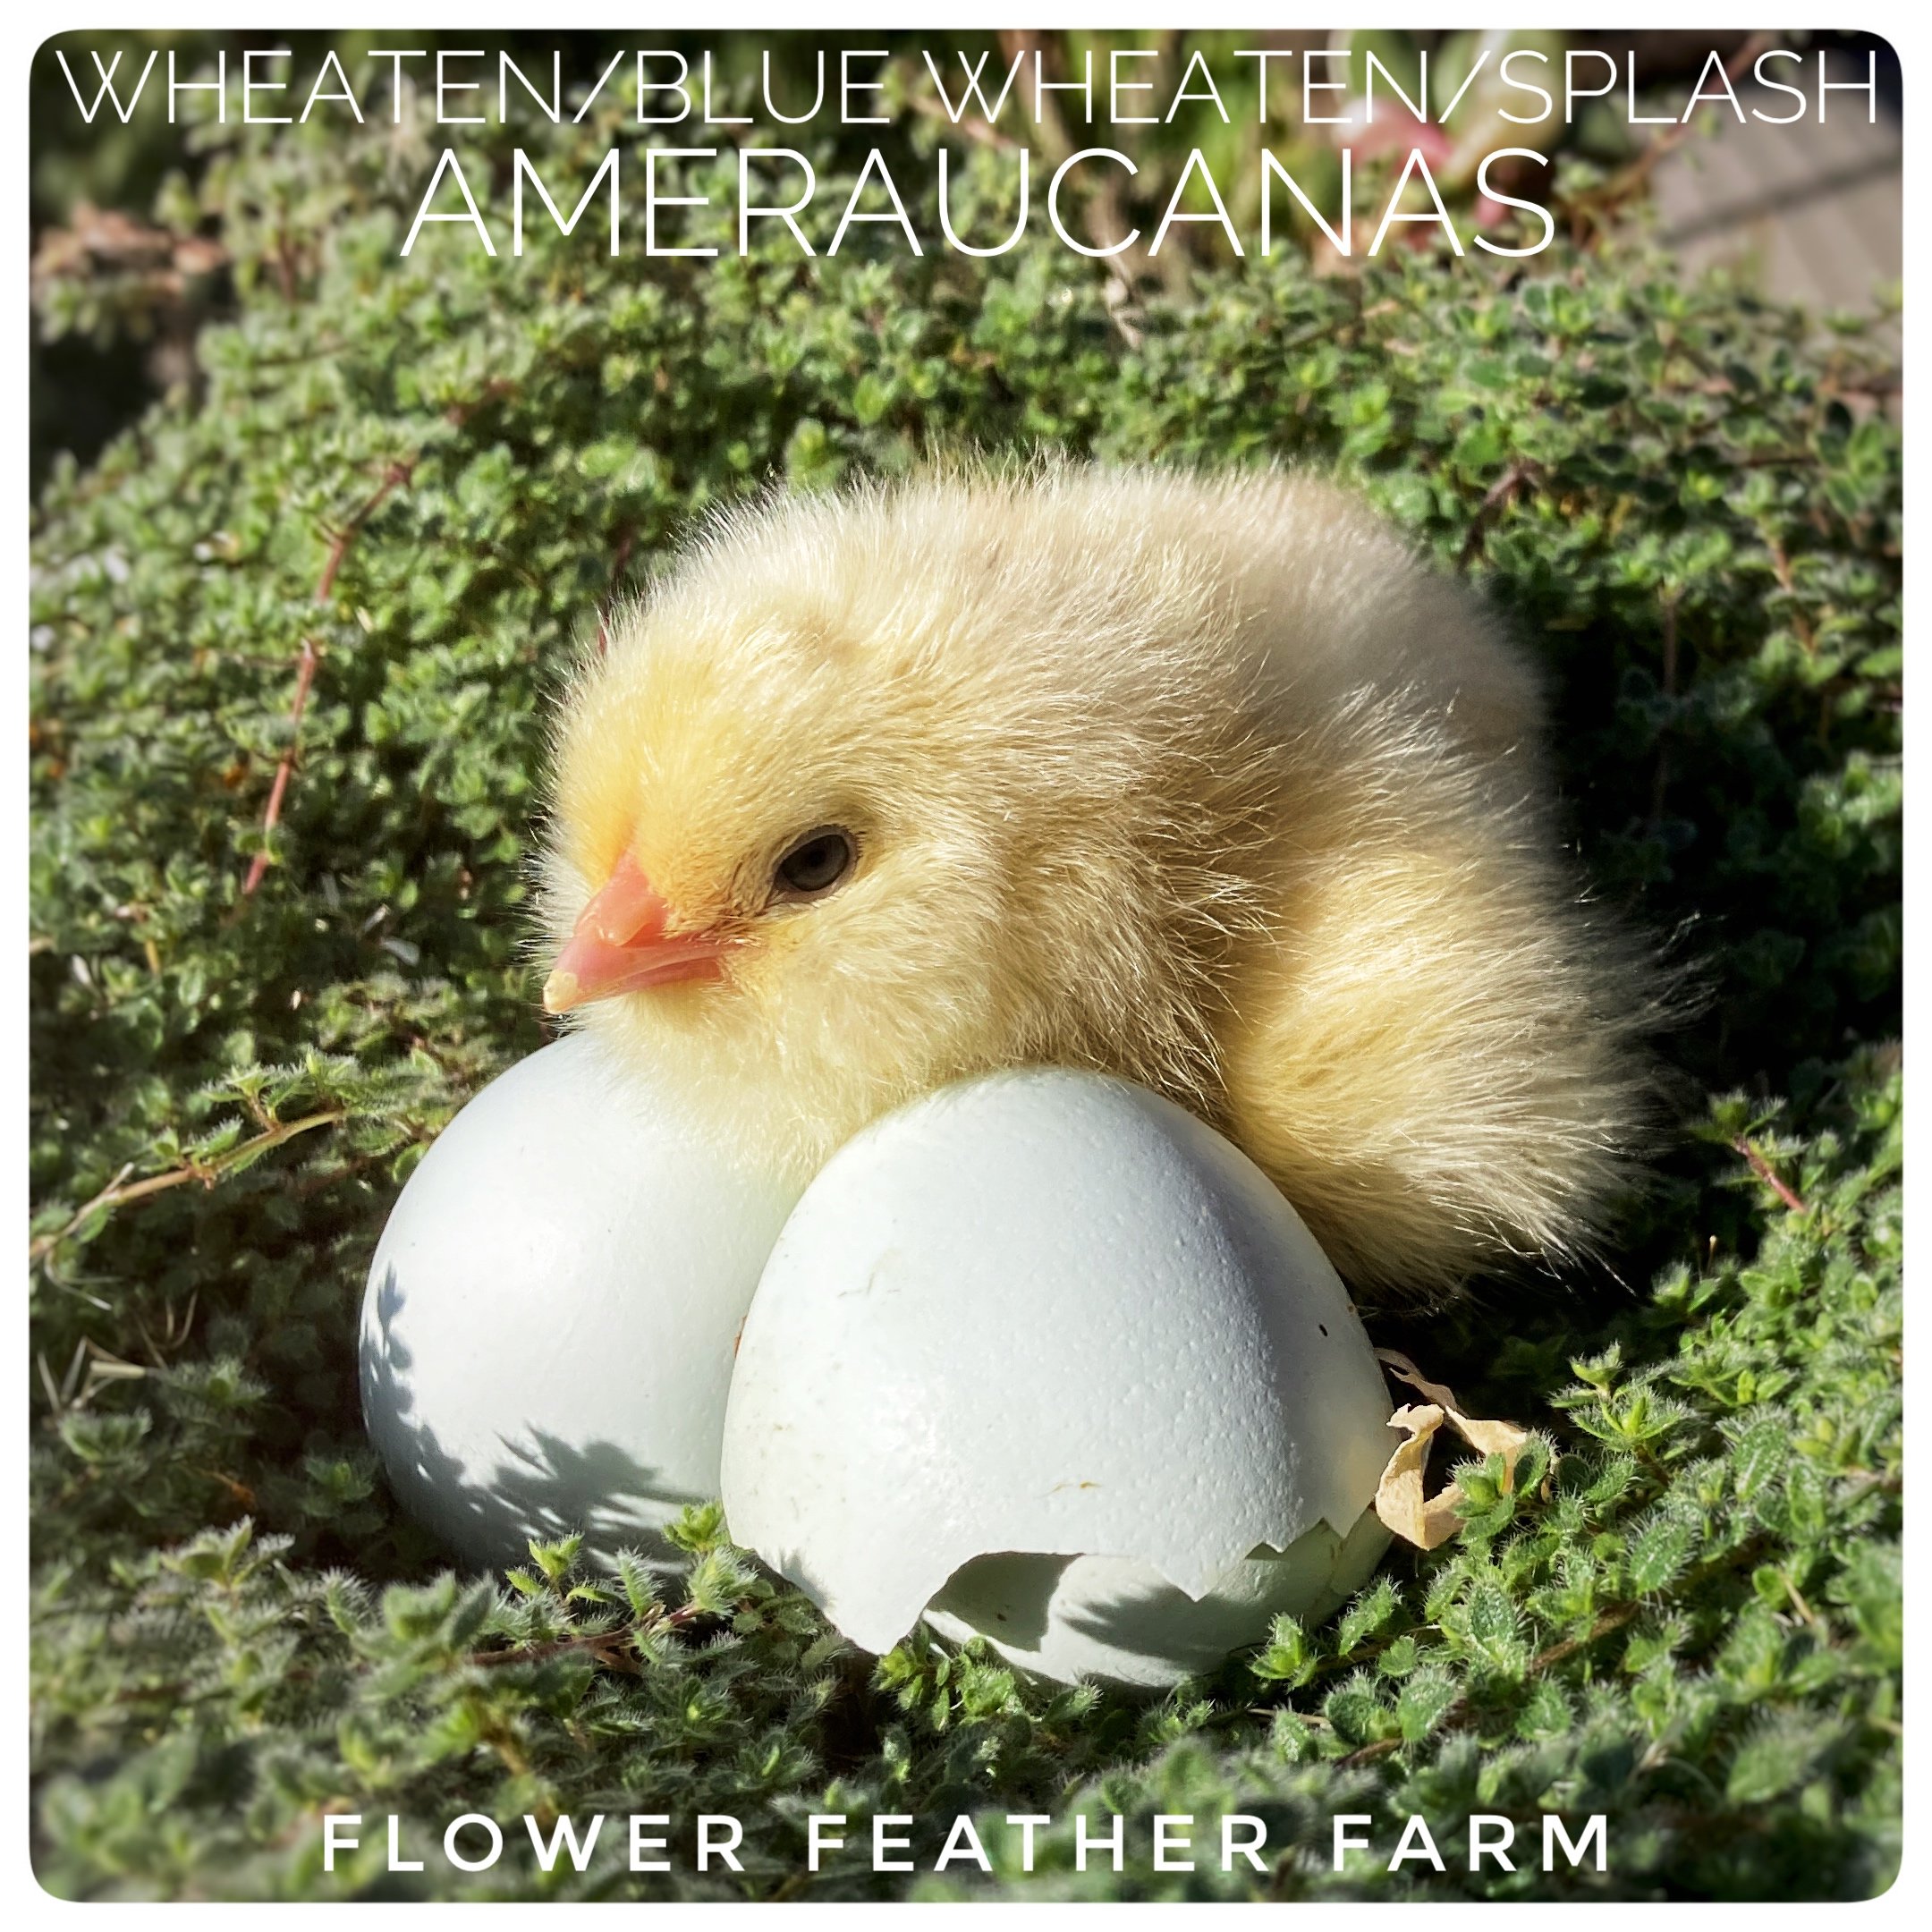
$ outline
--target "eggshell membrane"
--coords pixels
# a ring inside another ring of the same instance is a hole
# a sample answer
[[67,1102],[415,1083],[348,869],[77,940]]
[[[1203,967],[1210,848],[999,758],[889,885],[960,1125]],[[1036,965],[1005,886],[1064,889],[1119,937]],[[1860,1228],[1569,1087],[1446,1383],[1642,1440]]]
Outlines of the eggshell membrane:
[[721,1435],[736,1336],[767,1254],[798,1191],[770,1175],[733,1165],[628,1067],[617,1076],[594,1041],[579,1035],[542,1048],[492,1082],[456,1115],[409,1179],[378,1242],[362,1305],[360,1348],[363,1417],[400,1501],[467,1560],[484,1565],[522,1558],[528,1539],[582,1529],[592,1549],[644,1544],[685,1504],[718,1495]]
[[805,1191],[773,1251],[742,1335],[727,1411],[722,1492],[733,1534],[809,1592],[850,1640],[877,1652],[900,1640],[961,1566],[994,1554],[1126,1559],[1198,1603],[1249,1558],[1290,1550],[1318,1523],[1347,1538],[1370,1504],[1388,1452],[1389,1399],[1368,1341],[1336,1273],[1282,1196],[1233,1146],[1173,1103],[1119,1080],[1071,1071],[1026,1070],[942,1089],[876,1123],[840,1150]]

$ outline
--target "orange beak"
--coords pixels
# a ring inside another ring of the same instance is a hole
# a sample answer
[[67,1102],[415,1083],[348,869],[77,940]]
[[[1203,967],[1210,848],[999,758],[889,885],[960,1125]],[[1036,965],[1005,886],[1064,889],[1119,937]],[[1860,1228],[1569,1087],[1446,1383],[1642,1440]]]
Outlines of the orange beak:
[[667,931],[668,907],[628,852],[607,881],[585,908],[544,987],[543,1004],[554,1015],[594,1000],[647,987],[718,977],[728,942],[711,933],[672,934]]

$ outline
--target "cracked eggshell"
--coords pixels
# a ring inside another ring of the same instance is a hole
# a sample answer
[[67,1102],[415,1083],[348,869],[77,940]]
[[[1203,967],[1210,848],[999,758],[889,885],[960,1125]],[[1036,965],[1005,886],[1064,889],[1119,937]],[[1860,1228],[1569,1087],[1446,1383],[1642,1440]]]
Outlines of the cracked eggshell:
[[1070,1071],[1029,1069],[942,1089],[876,1123],[842,1148],[803,1194],[769,1259],[741,1337],[727,1412],[722,1491],[733,1535],[810,1594],[848,1639],[874,1652],[897,1642],[928,1607],[943,1631],[980,1631],[1015,1662],[1051,1675],[1167,1684],[1263,1636],[1275,1613],[1324,1609],[1365,1580],[1386,1542],[1371,1504],[1388,1453],[1390,1402],[1366,1335],[1335,1271],[1284,1199],[1237,1148],[1174,1104],[1119,1080]]
[[685,1504],[717,1496],[723,1422],[736,1336],[767,1254],[798,1191],[768,1175],[737,1169],[629,1070],[614,1075],[594,1041],[577,1035],[543,1048],[501,1075],[460,1111],[411,1176],[387,1222],[370,1269],[360,1319],[360,1361],[363,1418],[401,1502],[470,1562],[487,1565],[523,1558],[527,1539],[583,1530],[591,1548],[644,1543]]
[[1109,1555],[1053,1556],[1009,1553],[977,1557],[956,1572],[926,1609],[926,1622],[956,1642],[983,1633],[1010,1663],[1066,1683],[1090,1677],[1149,1689],[1168,1688],[1182,1678],[1212,1671],[1234,1649],[1262,1640],[1277,1613],[1323,1618],[1368,1582],[1391,1538],[1372,1509],[1363,1511],[1346,1539],[1319,1521],[1283,1554],[1246,1558],[1218,1576],[1197,1601],[1143,1560]]

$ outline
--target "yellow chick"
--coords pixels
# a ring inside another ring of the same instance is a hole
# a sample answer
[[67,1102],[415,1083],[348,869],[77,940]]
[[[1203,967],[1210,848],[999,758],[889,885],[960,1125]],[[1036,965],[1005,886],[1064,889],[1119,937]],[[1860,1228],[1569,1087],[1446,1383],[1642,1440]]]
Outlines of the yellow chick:
[[1357,499],[1313,477],[1272,473],[1217,479],[1055,466],[1003,479],[971,471],[748,508],[723,518],[582,666],[563,707],[543,898],[554,966],[544,997],[668,1080],[717,1136],[804,1177],[869,1120],[945,1080],[1024,1063],[1111,1071],[1169,1094],[1229,1134],[1281,1187],[1364,1303],[1438,1298],[1499,1263],[1586,1250],[1629,1176],[1645,1107],[1643,953],[1582,902],[1549,816],[1535,678],[1472,592],[1428,567]]

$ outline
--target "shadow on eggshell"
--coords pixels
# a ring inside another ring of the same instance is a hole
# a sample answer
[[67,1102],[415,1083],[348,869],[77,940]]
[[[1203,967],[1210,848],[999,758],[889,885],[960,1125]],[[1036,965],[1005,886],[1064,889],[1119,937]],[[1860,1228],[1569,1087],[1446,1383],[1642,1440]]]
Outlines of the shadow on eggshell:
[[373,1291],[374,1335],[362,1347],[360,1376],[363,1413],[394,1490],[413,1514],[468,1563],[492,1568],[527,1560],[529,1542],[582,1533],[587,1554],[605,1556],[621,1546],[657,1557],[674,1555],[661,1528],[688,1505],[709,1499],[665,1484],[623,1447],[603,1440],[574,1445],[534,1428],[515,1438],[498,1436],[502,1459],[486,1470],[451,1453],[419,1415],[409,1373],[413,1362],[396,1323],[407,1296],[393,1265]]
[[924,1619],[940,1635],[957,1643],[982,1636],[1009,1664],[1062,1682],[1088,1678],[1118,1687],[1158,1691],[1218,1668],[1232,1651],[1265,1640],[1274,1616],[1285,1613],[1318,1619],[1329,1615],[1368,1581],[1390,1538],[1370,1509],[1343,1538],[1326,1522],[1318,1522],[1284,1552],[1258,1548],[1224,1574],[1197,1600],[1142,1559],[1118,1556],[1000,1552],[976,1557],[960,1567],[931,1601]]

